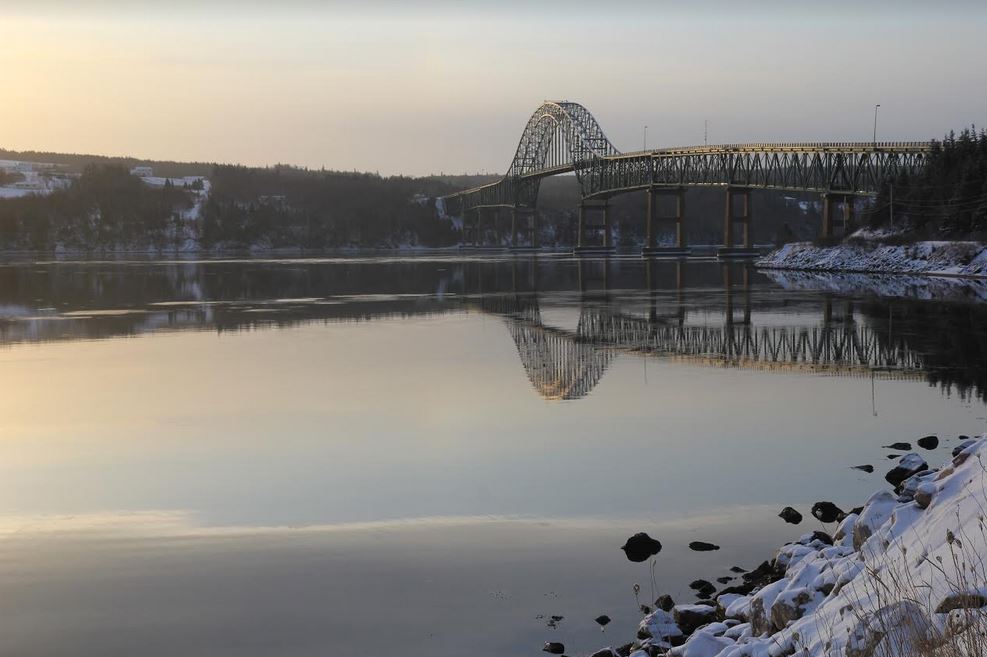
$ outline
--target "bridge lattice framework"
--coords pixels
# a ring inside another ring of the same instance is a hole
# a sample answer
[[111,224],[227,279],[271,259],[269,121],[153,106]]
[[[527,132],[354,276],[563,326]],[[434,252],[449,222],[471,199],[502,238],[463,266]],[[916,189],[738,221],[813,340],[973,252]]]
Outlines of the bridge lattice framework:
[[[581,193],[576,250],[610,250],[612,226],[609,199],[620,194],[642,191],[647,193],[646,253],[687,252],[684,226],[687,188],[721,188],[725,190],[723,237],[726,256],[735,245],[735,224],[739,224],[742,249],[751,250],[753,216],[750,191],[758,189],[822,194],[822,237],[834,235],[834,210],[842,204],[845,227],[853,224],[854,198],[875,196],[884,186],[901,174],[915,175],[926,165],[933,148],[932,142],[839,142],[755,143],[674,147],[623,153],[614,146],[592,114],[581,104],[569,101],[546,101],[532,114],[525,127],[507,174],[499,181],[463,191],[445,198],[446,207],[464,216],[464,241],[480,245],[492,213],[504,207],[511,210],[510,244],[517,248],[519,227],[529,231],[528,245],[537,246],[537,197],[543,178],[574,172]],[[675,222],[675,246],[664,251],[657,246],[657,228],[662,219]],[[675,196],[675,214],[659,217],[659,196]],[[602,222],[590,223],[591,212],[602,213]]]

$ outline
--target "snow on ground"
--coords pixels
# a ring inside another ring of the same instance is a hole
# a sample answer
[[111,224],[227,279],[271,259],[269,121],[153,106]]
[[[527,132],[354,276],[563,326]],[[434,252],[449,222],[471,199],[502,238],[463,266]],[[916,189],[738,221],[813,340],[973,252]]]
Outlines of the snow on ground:
[[817,246],[807,242],[790,243],[774,251],[758,261],[758,266],[767,268],[829,271],[884,273],[905,273],[987,277],[987,245],[975,242],[927,241],[906,245],[847,243],[829,247]]
[[[699,605],[678,605],[668,613],[659,609],[640,622],[639,639],[631,648],[631,657],[645,657],[666,653],[674,657],[904,657],[936,655],[955,657],[987,654],[987,566],[982,559],[987,552],[987,435],[958,444],[951,459],[937,469],[922,469],[900,484],[894,494],[888,489],[876,492],[862,507],[846,515],[832,537],[815,531],[781,548],[767,570],[775,579],[746,594],[729,593],[718,597],[714,608],[698,617]],[[910,471],[926,467],[920,456],[905,455],[897,465]]]

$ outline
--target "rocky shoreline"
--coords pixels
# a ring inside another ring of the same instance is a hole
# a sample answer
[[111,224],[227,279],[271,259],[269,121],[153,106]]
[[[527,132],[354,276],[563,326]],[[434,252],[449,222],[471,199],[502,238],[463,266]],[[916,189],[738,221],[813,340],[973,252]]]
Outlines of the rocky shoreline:
[[810,242],[789,243],[760,258],[756,264],[760,268],[853,273],[902,274],[921,274],[943,276],[974,277],[987,277],[987,245],[978,242],[960,241],[926,241],[902,245],[885,243],[878,239],[855,237],[848,241],[834,246],[818,246]]
[[[987,641],[987,568],[980,555],[987,554],[987,464],[987,433],[973,440],[961,435],[948,460],[934,469],[906,442],[885,447],[904,451],[884,477],[889,486],[877,491],[860,507],[844,512],[828,502],[816,503],[811,512],[816,519],[836,523],[834,532],[812,531],[781,547],[774,557],[748,572],[741,572],[741,583],[719,590],[705,579],[692,582],[697,600],[678,604],[668,595],[659,596],[653,609],[645,605],[635,640],[596,651],[590,657],[785,657],[792,654],[807,657],[903,657],[917,655],[982,655]],[[786,522],[801,523],[801,514],[787,506],[780,515]],[[924,450],[940,448],[939,439],[931,435],[917,441]],[[545,651],[561,655],[562,644],[546,644]]]

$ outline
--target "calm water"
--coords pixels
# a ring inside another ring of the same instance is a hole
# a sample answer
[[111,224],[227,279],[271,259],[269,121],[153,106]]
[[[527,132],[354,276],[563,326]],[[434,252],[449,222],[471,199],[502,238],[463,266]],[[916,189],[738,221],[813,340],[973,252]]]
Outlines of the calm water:
[[[639,616],[631,585],[641,583],[643,603],[662,591],[689,602],[688,581],[725,575],[730,565],[755,566],[783,542],[820,526],[810,519],[797,529],[775,517],[783,505],[807,508],[822,498],[852,508],[879,486],[887,463],[881,444],[936,433],[948,441],[930,459],[943,459],[957,436],[984,428],[987,296],[979,286],[956,281],[768,276],[737,263],[558,259],[442,257],[156,263],[21,263],[0,269],[0,655],[57,655],[539,655],[544,640],[563,640],[572,656],[631,639]],[[618,549],[628,535],[644,529],[664,542],[653,587],[647,564],[629,564]],[[719,543],[720,552],[692,553],[685,546],[694,539]],[[591,620],[602,612],[614,618],[604,635]],[[847,467],[865,462],[878,467],[872,476]],[[566,617],[553,629],[545,622],[552,614]]]

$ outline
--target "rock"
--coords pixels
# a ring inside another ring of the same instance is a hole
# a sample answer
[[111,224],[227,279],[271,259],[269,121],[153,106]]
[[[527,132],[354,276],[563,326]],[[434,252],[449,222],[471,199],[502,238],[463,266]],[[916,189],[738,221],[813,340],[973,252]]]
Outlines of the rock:
[[899,458],[900,455],[898,454],[889,454],[885,457],[889,459],[894,459]]
[[639,607],[641,613],[646,615],[651,613],[652,612],[651,608],[648,605],[642,604]]
[[633,645],[632,643],[628,643],[619,647],[616,651],[619,657],[629,657]]
[[[910,601],[899,601],[890,604],[873,613],[866,614],[857,624],[847,638],[845,657],[870,657],[892,655],[914,655],[923,654],[922,647],[928,646],[936,635],[934,628],[920,606]],[[891,637],[887,634],[892,627]]]
[[937,448],[939,444],[939,440],[937,436],[933,435],[929,435],[919,439],[916,441],[917,445],[923,449],[928,450],[933,450]]
[[840,515],[845,513],[841,509],[831,502],[827,501],[822,501],[814,504],[811,510],[812,516],[824,523],[836,522]]
[[906,442],[896,442],[889,445],[882,446],[884,448],[903,451],[907,451],[911,450],[911,444]]
[[866,540],[882,525],[886,522],[897,504],[896,498],[889,491],[880,491],[870,497],[865,504],[862,512],[853,525],[853,550],[859,550]]
[[764,561],[755,569],[742,575],[743,580],[758,586],[764,586],[774,582],[781,578],[784,574],[783,570],[776,567],[770,562]]
[[557,642],[546,642],[542,650],[542,651],[550,654],[559,655],[563,654],[565,651],[564,644]]
[[717,577],[717,582],[722,584],[726,584],[735,579],[734,577],[726,576],[722,576],[718,578]]
[[611,648],[608,647],[597,651],[593,653],[590,657],[618,657],[618,653]]
[[987,597],[981,591],[973,590],[953,593],[944,598],[936,608],[936,613],[940,614],[949,612],[956,609],[978,609],[987,606]]
[[717,619],[717,613],[716,608],[704,605],[676,605],[673,610],[673,617],[676,624],[680,629],[684,635],[690,635],[697,629],[704,625]]
[[812,531],[810,542],[814,541],[818,541],[827,545],[834,545],[834,538],[825,532],[818,530]]
[[698,579],[690,583],[689,587],[698,593],[697,594],[703,597],[708,597],[715,592],[716,588],[712,583],[702,579]]
[[594,619],[596,623],[597,623],[603,628],[611,622],[611,618],[608,615],[604,614],[599,616]]
[[743,573],[748,572],[743,568],[738,566],[734,566],[730,568],[730,571],[736,573]]
[[914,494],[914,500],[919,508],[926,509],[931,504],[932,500],[938,489],[932,482],[925,482],[920,484],[919,485]]
[[874,472],[874,466],[869,464],[853,466],[852,465],[851,469],[859,470],[869,474]]
[[689,548],[694,551],[713,551],[721,549],[718,545],[700,541],[694,541],[689,543]]
[[786,522],[792,524],[797,524],[801,523],[803,516],[798,511],[788,505],[779,513],[779,517],[783,519]]
[[682,647],[676,650],[677,657],[713,657],[735,644],[733,640],[705,632],[699,632],[691,636]]
[[770,610],[771,621],[775,628],[780,630],[786,627],[788,623],[801,618],[806,612],[809,604],[814,598],[813,594],[806,587],[799,587],[794,589],[787,590],[776,599]]
[[726,587],[721,590],[719,595],[736,594],[747,596],[757,587],[753,582],[747,582],[743,584]]
[[954,447],[951,453],[952,457],[956,457],[968,447],[974,444],[976,441],[967,438]]
[[644,618],[639,626],[647,629],[651,636],[659,640],[666,641],[671,641],[676,638],[682,636],[682,631],[676,623],[672,614],[668,612],[659,609]]
[[664,594],[655,599],[655,605],[657,609],[660,609],[666,612],[670,612],[675,605],[674,601],[670,595]]
[[922,457],[915,453],[909,453],[901,458],[896,466],[885,475],[885,479],[893,486],[897,488],[900,484],[910,477],[918,473],[928,469],[928,465]]
[[633,562],[642,562],[661,551],[662,547],[661,543],[657,540],[652,538],[646,533],[640,532],[627,539],[625,543],[621,548],[629,560]]

